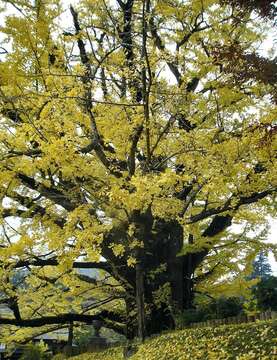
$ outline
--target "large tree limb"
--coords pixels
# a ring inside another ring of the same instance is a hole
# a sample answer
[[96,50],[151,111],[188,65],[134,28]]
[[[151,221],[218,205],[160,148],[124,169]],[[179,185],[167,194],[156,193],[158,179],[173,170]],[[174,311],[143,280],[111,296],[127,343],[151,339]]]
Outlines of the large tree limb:
[[[59,260],[55,257],[51,257],[53,258],[46,259],[42,259],[38,258],[27,260],[20,260],[15,263],[12,267],[15,268],[19,268],[31,266],[37,267],[52,266],[56,266],[59,264]],[[76,261],[74,262],[73,263],[73,268],[84,269],[99,269],[104,270],[110,273],[111,271],[111,267],[108,262],[90,262]]]
[[[215,236],[226,229],[227,227],[231,226],[233,217],[229,214],[226,215],[216,215],[202,234],[203,237],[211,238]],[[259,193],[255,193],[250,196],[246,197],[241,197],[238,203],[233,209],[238,209],[241,205],[253,203],[263,198],[276,191],[276,190],[269,190]],[[207,241],[207,247],[201,251],[197,253],[192,253],[194,268],[195,270],[208,254],[211,242],[212,241]],[[216,212],[218,214],[221,212]],[[212,216],[210,215],[205,217]],[[227,210],[223,210],[223,212]]]
[[[45,208],[38,206],[40,205],[35,205],[31,208],[33,209],[26,210],[7,208],[3,209],[1,213],[2,218],[13,217],[17,217],[26,219],[27,218],[32,218],[36,215],[40,214],[42,216],[46,215],[47,213]],[[65,219],[60,218],[56,218],[52,220],[54,221],[53,222],[61,228],[65,225]]]
[[[0,318],[0,325],[12,325],[22,327],[39,327],[47,325],[60,324],[64,324],[72,322],[80,322],[88,324],[92,324],[94,320],[99,320],[104,322],[104,326],[110,327],[123,334],[124,332],[124,327],[119,325],[124,322],[124,317],[111,311],[104,310],[96,315],[67,313],[54,316],[45,316],[38,318],[26,319],[4,318]],[[113,326],[111,325],[113,322]],[[117,325],[114,323],[118,323]]]
[[[217,215],[213,218],[211,222],[201,235],[204,237],[208,237],[210,238],[217,235],[218,234],[223,231],[232,224],[232,218],[230,215],[222,216]],[[204,249],[200,251],[195,253],[190,254],[191,256],[193,266],[192,267],[192,271],[193,273],[196,269],[202,262],[208,254],[209,252],[211,241],[207,241],[207,246],[203,248]]]
[[[157,29],[153,16],[150,19],[149,23],[150,27],[150,31],[156,47],[161,51],[166,53],[166,49],[164,43],[163,43],[161,38],[158,33]],[[177,65],[172,62],[168,61],[166,62],[170,70],[175,77],[179,86],[182,84],[181,74],[179,70]]]
[[32,190],[39,192],[42,196],[44,196],[50,200],[66,209],[66,210],[71,211],[75,209],[76,205],[71,202],[65,195],[63,192],[55,188],[51,187],[47,187],[37,182],[32,178],[24,174],[20,173],[18,173],[17,177],[21,180],[23,184]]
[[140,125],[139,125],[135,128],[130,140],[131,140],[131,145],[130,152],[128,160],[129,174],[131,177],[135,172],[135,165],[137,145],[143,130],[143,124],[142,124]]
[[[35,199],[27,196],[24,196],[19,193],[15,191],[8,191],[7,195],[10,199],[14,200],[20,204],[21,205],[28,209],[27,211],[23,210],[14,209],[15,211],[24,216],[25,213],[26,217],[29,213],[28,217],[32,217],[37,214],[39,214],[43,217],[46,213],[46,209],[40,205],[35,202],[41,198],[41,196],[40,196],[36,198]],[[65,221],[65,219],[59,218],[61,219],[57,219],[57,220],[60,225],[64,225]],[[12,214],[13,209],[5,209],[4,212],[7,211],[7,213],[11,212]]]
[[212,275],[213,275],[216,269],[220,264],[220,262],[217,263],[208,271],[199,275],[193,279],[193,282],[196,284],[202,282],[204,280],[205,280]]
[[94,114],[93,115],[92,106],[91,81],[97,73],[93,74],[91,66],[89,57],[87,54],[84,42],[79,35],[82,29],[81,28],[78,17],[78,14],[75,10],[71,4],[70,9],[73,19],[75,29],[75,33],[78,37],[77,43],[78,45],[81,61],[85,68],[85,75],[81,78],[84,85],[85,91],[85,101],[84,108],[90,119],[92,131],[91,139],[91,143],[85,149],[85,153],[89,149],[94,150],[98,158],[101,162],[111,173],[117,177],[121,177],[121,173],[118,169],[113,169],[111,161],[107,157],[103,149],[102,145],[101,137],[98,130]]
[[231,200],[233,200],[233,198],[228,199],[228,200],[223,206],[206,210],[204,210],[199,213],[195,215],[190,217],[188,223],[194,223],[218,214],[228,211],[235,211],[237,210],[243,205],[251,204],[256,202],[264,198],[269,195],[274,194],[277,190],[277,189],[273,188],[274,189],[270,189],[259,192],[254,193],[248,196],[243,196],[239,198],[238,197],[237,204],[233,205],[231,205]]

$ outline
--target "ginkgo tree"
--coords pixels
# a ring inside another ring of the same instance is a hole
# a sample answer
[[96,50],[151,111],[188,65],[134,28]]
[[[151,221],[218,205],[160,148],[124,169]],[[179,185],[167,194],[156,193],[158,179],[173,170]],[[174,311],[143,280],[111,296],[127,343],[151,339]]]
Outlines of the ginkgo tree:
[[[277,63],[269,56],[264,58],[259,51],[276,13],[274,2],[199,0],[82,0],[67,9],[68,4],[58,0],[2,0],[0,83],[0,166],[1,212],[0,285],[1,303],[6,303],[12,313],[0,318],[6,337],[15,340],[15,328],[19,339],[30,337],[32,327],[45,331],[54,325],[101,320],[104,325],[125,333],[128,338],[149,335],[175,326],[174,315],[192,307],[196,292],[220,291],[227,288],[239,291],[246,286],[245,273],[251,270],[251,263],[260,249],[274,249],[273,245],[263,243],[267,218],[276,214],[276,99]],[[96,279],[77,272],[78,268],[97,269],[98,275]],[[231,231],[233,223],[239,231]],[[20,281],[14,279],[21,272]],[[260,236],[252,234],[258,229]]]

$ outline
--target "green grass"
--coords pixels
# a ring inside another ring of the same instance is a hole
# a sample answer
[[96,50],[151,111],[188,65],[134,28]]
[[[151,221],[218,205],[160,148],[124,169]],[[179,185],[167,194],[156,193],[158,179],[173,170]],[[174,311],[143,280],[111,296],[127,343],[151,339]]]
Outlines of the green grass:
[[[128,359],[133,360],[195,360],[199,359],[204,360],[226,360],[230,359],[239,360],[277,360],[277,328],[276,323],[268,322],[253,323],[236,325],[226,325],[214,328],[190,329],[182,330],[164,334],[160,336],[147,340],[144,344],[138,346],[138,350],[133,356]],[[99,353],[91,353],[83,354],[73,358],[75,360],[116,360],[123,359],[122,348],[118,347]]]

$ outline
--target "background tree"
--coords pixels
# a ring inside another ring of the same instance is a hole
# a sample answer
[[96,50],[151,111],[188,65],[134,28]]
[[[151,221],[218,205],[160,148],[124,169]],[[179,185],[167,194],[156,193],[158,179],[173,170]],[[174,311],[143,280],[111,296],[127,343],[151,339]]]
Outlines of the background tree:
[[[14,316],[0,318],[8,339],[22,340],[34,332],[30,329],[11,334],[9,325],[24,327],[44,327],[39,331],[46,331],[51,325],[98,320],[131,338],[137,334],[141,337],[175,326],[174,315],[193,306],[195,290],[204,292],[246,288],[243,269],[248,270],[249,261],[263,248],[263,236],[251,237],[251,231],[264,224],[267,214],[275,215],[276,178],[276,60],[262,57],[258,52],[259,44],[264,40],[266,23],[258,19],[252,7],[242,10],[238,2],[223,3],[215,0],[187,1],[150,0],[80,1],[76,8],[70,7],[72,26],[67,29],[62,28],[62,8],[59,0],[11,1],[5,2],[15,9],[15,15],[5,14],[5,25],[0,29],[4,37],[2,60],[0,64],[1,126],[0,136],[2,217],[1,258],[1,301],[8,304]],[[12,286],[11,277],[15,269],[27,267],[29,271],[24,290]],[[75,268],[90,268],[102,270],[101,277],[94,279],[76,272]],[[243,227],[242,234],[232,233],[229,229],[233,223]]]
[[195,308],[186,310],[177,318],[177,326],[181,328],[190,324],[204,321],[212,319],[222,319],[237,316],[243,314],[243,305],[244,299],[239,297],[226,297],[222,296],[216,299],[214,298],[208,298],[201,295],[197,299]]
[[268,259],[267,254],[263,251],[261,251],[257,256],[253,263],[253,270],[251,276],[251,278],[258,278],[265,279],[271,276],[271,267],[268,261]]
[[273,276],[269,276],[269,277],[264,278],[254,287],[253,292],[255,299],[256,297],[257,303],[257,308],[262,311],[269,310],[277,311],[277,278]]
[[253,265],[253,270],[250,276],[251,279],[259,279],[259,282],[253,286],[252,293],[252,300],[254,300],[256,304],[257,309],[261,311],[270,310],[268,309],[275,311],[277,308],[277,278],[272,275],[271,267],[268,261],[268,257],[265,251],[261,251],[254,260]]

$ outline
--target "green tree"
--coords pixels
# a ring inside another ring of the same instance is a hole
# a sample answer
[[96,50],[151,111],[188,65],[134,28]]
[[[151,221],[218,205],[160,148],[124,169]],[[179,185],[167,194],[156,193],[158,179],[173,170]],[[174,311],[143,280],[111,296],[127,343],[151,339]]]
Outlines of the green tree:
[[260,282],[256,285],[253,291],[254,296],[257,300],[257,305],[258,309],[263,311],[266,310],[270,309],[274,311],[277,311],[277,278],[273,276],[269,276],[265,278],[262,278]]
[[253,263],[253,271],[251,275],[251,278],[258,278],[265,279],[271,276],[271,267],[269,263],[268,258],[265,252],[263,251],[261,251],[257,256]]
[[38,343],[40,344],[30,344],[25,346],[23,350],[22,356],[19,358],[22,360],[46,360],[50,359],[50,355],[51,356],[49,352],[47,352],[47,345],[46,345],[42,342]]
[[215,314],[215,318],[225,318],[233,316],[238,316],[241,312],[242,314],[243,306],[243,301],[241,298],[237,297],[229,297],[227,298],[223,297],[218,298],[215,302],[211,304],[211,314]]
[[[250,237],[251,231],[264,224],[267,214],[275,215],[276,178],[276,60],[260,56],[258,46],[265,39],[264,28],[270,29],[272,6],[261,12],[260,2],[204,0],[183,1],[155,0],[81,0],[76,7],[70,7],[71,28],[62,28],[62,3],[58,0],[10,0],[3,3],[14,8],[15,14],[3,9],[4,23],[0,29],[3,39],[0,67],[0,164],[1,216],[3,229],[0,251],[1,294],[14,313],[13,317],[0,319],[7,341],[20,340],[32,335],[36,328],[49,329],[52,325],[101,320],[104,325],[125,333],[128,338],[150,334],[174,327],[174,314],[192,307],[196,288],[203,292],[241,291],[247,287],[244,272],[253,258],[263,247],[262,239]],[[16,268],[29,268],[25,289],[11,287],[11,275]],[[89,268],[101,270],[97,279],[76,272],[75,268]],[[243,236],[229,230],[232,223],[244,226]],[[19,326],[17,333],[9,333],[10,325]],[[258,14],[268,18],[258,18],[253,9],[258,6]]]

